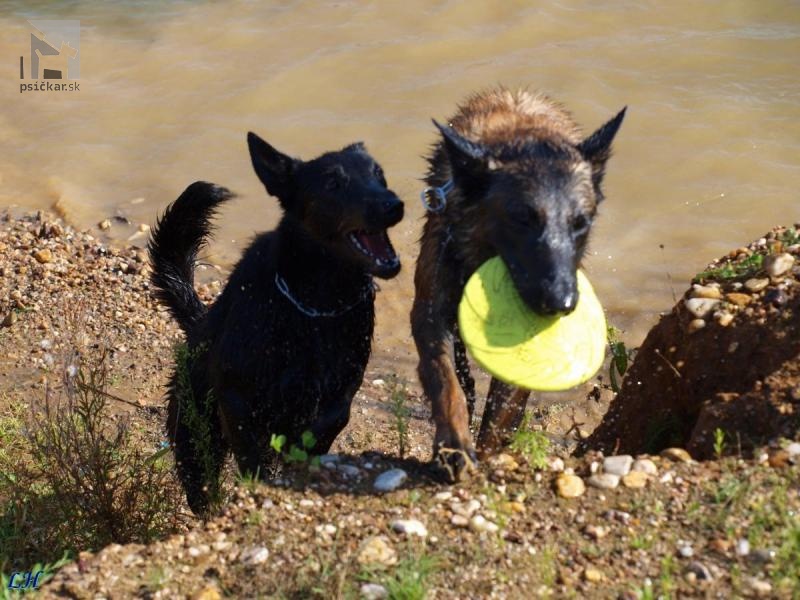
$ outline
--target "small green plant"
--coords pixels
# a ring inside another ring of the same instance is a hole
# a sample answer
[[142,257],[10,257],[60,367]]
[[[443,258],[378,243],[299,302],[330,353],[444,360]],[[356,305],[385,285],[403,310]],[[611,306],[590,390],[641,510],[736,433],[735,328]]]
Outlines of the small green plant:
[[436,557],[426,554],[410,555],[400,561],[392,571],[381,571],[376,568],[368,568],[359,573],[358,579],[362,581],[380,582],[387,590],[389,600],[423,600],[428,596],[429,580],[431,575],[439,565],[439,561]]
[[390,406],[391,411],[394,418],[394,425],[398,441],[398,452],[401,459],[405,457],[408,446],[409,419],[411,414],[408,404],[409,395],[405,386],[394,375],[389,378]]
[[612,325],[607,326],[607,334],[611,358],[609,366],[609,376],[611,388],[613,392],[618,393],[621,387],[621,381],[627,370],[630,361],[635,353],[635,349],[628,349],[625,344],[619,337],[623,332]]
[[725,431],[720,428],[716,428],[714,431],[714,439],[713,448],[715,456],[720,459],[724,453],[726,448],[726,435]]
[[532,412],[526,411],[522,422],[517,430],[513,435],[511,440],[510,447],[513,451],[517,452],[526,458],[530,466],[536,469],[544,469],[547,465],[547,460],[550,447],[550,442],[546,434],[541,431],[534,431],[532,428]]
[[311,455],[311,451],[316,446],[317,442],[316,438],[311,430],[306,430],[301,434],[300,445],[291,444],[287,452],[285,450],[288,439],[284,434],[271,434],[270,447],[288,463],[306,463],[311,466],[319,466],[319,457]]
[[695,281],[722,281],[736,279],[743,279],[751,277],[757,273],[763,267],[764,255],[756,253],[737,261],[726,259],[721,266],[698,273],[694,278]]
[[800,232],[795,228],[791,228],[782,232],[778,237],[779,241],[780,241],[786,246],[791,246],[800,243]]

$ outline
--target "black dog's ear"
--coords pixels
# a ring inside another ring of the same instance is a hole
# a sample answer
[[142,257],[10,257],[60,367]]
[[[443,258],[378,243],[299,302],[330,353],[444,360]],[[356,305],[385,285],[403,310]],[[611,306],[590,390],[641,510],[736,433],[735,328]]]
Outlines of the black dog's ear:
[[592,165],[594,183],[599,186],[604,174],[605,164],[611,155],[611,144],[624,118],[627,108],[625,106],[617,115],[599,128],[587,138],[578,144],[577,148],[585,159]]
[[444,139],[444,146],[452,167],[455,172],[462,171],[474,171],[478,168],[482,169],[486,165],[487,153],[484,147],[465,138],[456,132],[452,127],[440,124],[434,119],[433,124],[437,127]]
[[287,208],[286,203],[290,201],[292,194],[292,178],[299,161],[281,153],[254,133],[249,131],[247,138],[249,150],[254,170],[269,194],[278,198],[282,205]]

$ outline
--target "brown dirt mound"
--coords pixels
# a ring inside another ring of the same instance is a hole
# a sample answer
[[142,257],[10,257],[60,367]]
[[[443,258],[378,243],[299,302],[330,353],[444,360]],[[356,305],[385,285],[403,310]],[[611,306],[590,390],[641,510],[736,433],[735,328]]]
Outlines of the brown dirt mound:
[[794,435],[800,425],[800,272],[800,232],[796,229],[776,228],[759,240],[710,264],[678,303],[648,334],[606,416],[587,442],[587,447],[627,453],[655,452],[672,445],[684,446],[697,458],[709,458],[714,455],[715,430],[725,431],[725,446],[729,451],[747,450],[775,438]]

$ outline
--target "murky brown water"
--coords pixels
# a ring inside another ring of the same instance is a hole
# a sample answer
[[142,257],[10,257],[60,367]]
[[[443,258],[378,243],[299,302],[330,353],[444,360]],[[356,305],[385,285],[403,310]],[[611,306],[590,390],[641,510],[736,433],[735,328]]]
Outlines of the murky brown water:
[[[210,260],[231,263],[253,232],[273,226],[279,212],[250,169],[244,133],[251,128],[283,151],[306,157],[362,139],[386,169],[390,185],[407,201],[408,217],[392,234],[405,262],[402,275],[382,286],[375,358],[409,373],[414,360],[408,324],[416,244],[422,210],[417,201],[426,149],[436,139],[430,117],[445,118],[468,92],[497,83],[542,89],[567,105],[587,131],[595,128],[625,104],[630,107],[608,170],[607,195],[586,267],[612,322],[627,330],[628,341],[638,343],[659,312],[669,308],[687,280],[711,258],[758,235],[773,224],[800,221],[800,4],[779,1],[657,2],[567,0],[545,3],[472,1],[200,2],[163,4],[153,1],[112,3],[4,1],[0,27],[2,111],[0,115],[0,204],[39,208],[58,203],[70,221],[86,228],[115,213],[147,223],[191,181],[204,178],[231,187],[242,196],[224,211]],[[18,57],[28,52],[29,18],[81,19],[81,90],[73,93],[19,93]]]

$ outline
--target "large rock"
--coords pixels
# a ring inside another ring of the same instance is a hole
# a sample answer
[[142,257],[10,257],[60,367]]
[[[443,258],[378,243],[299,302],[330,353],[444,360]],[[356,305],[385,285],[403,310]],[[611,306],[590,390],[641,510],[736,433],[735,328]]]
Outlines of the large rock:
[[[694,281],[705,285],[718,284],[724,299],[705,318],[705,327],[689,327],[698,315],[686,305],[699,288],[689,289],[681,300],[648,334],[626,376],[621,389],[601,423],[586,442],[586,447],[621,453],[655,453],[669,446],[686,447],[694,458],[708,458],[714,455],[714,431],[720,429],[726,433],[726,447],[730,450],[747,449],[778,436],[796,435],[800,405],[800,298],[797,267],[788,268],[770,279],[765,266],[775,265],[769,256],[780,255],[784,264],[789,262],[782,253],[796,256],[800,253],[795,230],[776,229],[762,239],[713,263]],[[744,282],[767,277],[770,285],[757,292],[750,291]],[[742,302],[744,294],[751,297],[749,302]]]

